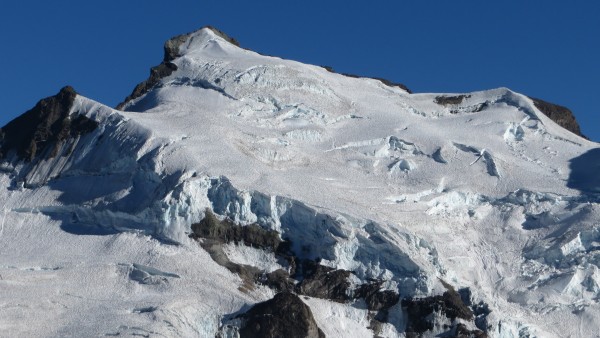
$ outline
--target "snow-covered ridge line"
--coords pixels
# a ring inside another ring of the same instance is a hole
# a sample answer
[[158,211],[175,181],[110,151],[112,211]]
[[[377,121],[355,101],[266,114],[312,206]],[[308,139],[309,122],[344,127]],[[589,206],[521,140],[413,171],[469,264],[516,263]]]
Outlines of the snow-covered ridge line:
[[[131,109],[146,94],[152,90],[160,87],[165,84],[163,79],[171,77],[174,73],[181,72],[181,67],[186,68],[185,64],[189,58],[200,53],[206,53],[203,49],[213,49],[217,51],[207,53],[220,58],[225,54],[233,54],[235,49],[257,55],[253,52],[241,49],[238,41],[212,26],[207,26],[199,30],[174,37],[165,42],[163,63],[151,69],[149,78],[138,85],[131,94],[123,102],[118,105],[117,109]],[[557,124],[575,134],[581,137],[580,128],[572,112],[567,108],[538,99],[521,96],[531,104],[523,104],[523,100],[518,99],[520,107],[531,106],[529,114],[534,115],[533,111],[537,111],[548,117]],[[450,94],[438,95],[440,104],[451,106],[445,109],[453,113],[462,112],[477,112],[496,102],[482,102],[471,105],[467,104],[471,95],[467,93],[463,94]],[[176,81],[180,83],[199,83],[208,88],[215,89],[233,98],[223,86],[222,77],[206,78],[193,80],[188,77],[187,81],[180,79]],[[263,65],[251,67],[245,70],[240,70],[233,80],[239,83],[242,76],[247,76],[263,67],[268,70],[268,66]],[[407,93],[412,93],[406,86],[394,83],[384,79],[374,78],[385,86],[402,88]],[[340,74],[347,77],[357,79],[371,79],[350,74]],[[513,104],[513,98],[504,97],[499,100],[507,100],[507,104]],[[322,67],[328,72],[336,74],[331,67]],[[263,59],[279,60],[281,59],[261,55]]]

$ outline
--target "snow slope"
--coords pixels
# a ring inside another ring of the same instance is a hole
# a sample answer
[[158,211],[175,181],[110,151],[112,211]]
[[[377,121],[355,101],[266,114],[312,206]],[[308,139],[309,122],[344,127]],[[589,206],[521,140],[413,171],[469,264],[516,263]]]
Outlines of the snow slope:
[[[356,285],[374,278],[384,280],[384,287],[406,297],[442,294],[442,280],[458,288],[469,288],[473,302],[485,302],[491,311],[483,326],[491,337],[597,337],[600,330],[600,209],[596,173],[600,163],[598,145],[566,131],[540,112],[529,98],[505,88],[462,94],[412,94],[374,79],[346,77],[316,66],[260,55],[232,44],[209,28],[185,35],[172,62],[177,69],[157,81],[150,91],[125,103],[122,112],[77,95],[69,113],[98,121],[98,129],[69,142],[70,151],[28,163],[11,154],[5,157],[0,175],[2,211],[0,223],[0,336],[84,336],[140,334],[152,336],[214,336],[229,315],[272,297],[275,292],[264,286],[244,291],[241,278],[218,264],[189,236],[191,225],[203,219],[207,208],[242,225],[256,223],[291,240],[295,251],[326,266],[353,271]],[[321,298],[304,299],[326,336],[372,336],[366,308],[357,302],[342,304]],[[283,266],[279,261],[254,248],[230,245],[224,251],[232,261],[272,271]],[[389,321],[378,333],[383,336],[403,336],[408,317],[400,304],[390,309]],[[440,97],[455,97],[444,105]]]

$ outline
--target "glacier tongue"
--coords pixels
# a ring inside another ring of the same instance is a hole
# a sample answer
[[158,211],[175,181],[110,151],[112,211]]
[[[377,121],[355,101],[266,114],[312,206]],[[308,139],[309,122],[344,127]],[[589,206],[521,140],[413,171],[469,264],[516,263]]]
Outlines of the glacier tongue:
[[[205,218],[207,209],[238,226],[259,226],[287,240],[299,267],[317,264],[327,276],[351,274],[347,281],[353,292],[365,294],[342,302],[305,296],[301,297],[315,317],[315,323],[327,334],[353,336],[450,335],[479,330],[492,337],[544,337],[593,336],[598,330],[600,283],[600,211],[596,183],[597,145],[561,128],[543,112],[539,101],[503,88],[465,94],[414,94],[376,79],[349,77],[323,68],[261,55],[241,48],[221,32],[207,28],[168,41],[164,61],[117,111],[63,88],[70,104],[39,123],[26,157],[2,137],[0,236],[0,284],[9,291],[0,297],[0,327],[11,336],[133,334],[183,336],[237,335],[243,328],[242,316],[254,305],[273,297],[275,291],[260,283],[248,289],[242,273],[234,273],[206,251],[208,239],[191,240],[192,226]],[[283,263],[278,253],[240,243],[227,243],[221,251],[234,266],[251,267],[265,275],[293,269],[291,262]],[[59,115],[65,128],[50,127]],[[388,305],[390,295],[399,295],[397,303]],[[18,323],[42,320],[29,328]],[[461,310],[472,314],[458,317],[451,314]]]

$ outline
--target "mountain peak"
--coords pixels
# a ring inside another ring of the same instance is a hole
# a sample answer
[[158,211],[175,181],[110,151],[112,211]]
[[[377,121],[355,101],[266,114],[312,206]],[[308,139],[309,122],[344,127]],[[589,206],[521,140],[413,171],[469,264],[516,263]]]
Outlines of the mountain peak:
[[60,96],[74,97],[77,93],[73,87],[69,85],[65,85],[67,86],[62,87],[57,95]]
[[206,26],[196,31],[176,36],[166,41],[164,45],[164,52],[163,61],[158,65],[150,69],[150,77],[137,85],[129,96],[126,97],[125,100],[117,105],[116,109],[123,110],[128,102],[140,97],[148,92],[158,84],[161,79],[170,75],[179,68],[173,61],[178,58],[189,52],[200,48],[210,41],[216,39],[220,39],[237,47],[240,47],[239,42],[235,39],[228,36],[227,34],[216,28],[211,26]]
[[[218,37],[240,48],[240,45],[238,41],[220,30],[212,26],[206,26],[196,31],[176,36],[166,41],[164,47],[164,55],[163,62],[170,62],[183,55],[181,48],[187,41],[190,44],[187,49],[194,49],[190,48],[192,40],[198,39],[202,44],[211,39]],[[198,46],[197,40],[194,42],[193,46]]]
[[[31,161],[39,155],[46,153],[47,157],[54,157],[62,141],[70,136],[86,133],[96,128],[97,123],[81,115],[73,119],[70,116],[77,93],[72,86],[65,86],[55,95],[40,100],[35,106],[0,129],[0,157],[6,157],[11,151],[15,151],[18,158]],[[50,153],[45,152],[52,147]]]
[[235,38],[231,37],[222,31],[212,26],[208,25],[200,29],[203,30],[210,31],[214,34],[220,37],[230,43],[238,47],[241,47],[239,43]]
[[[548,337],[595,336],[600,329],[594,318],[600,318],[600,192],[597,172],[600,167],[599,145],[585,140],[553,123],[552,116],[572,126],[566,108],[535,100],[506,88],[464,93],[409,93],[390,81],[339,74],[317,66],[256,53],[235,46],[223,32],[207,27],[166,42],[165,57],[123,105],[127,111],[117,111],[77,94],[71,86],[44,100],[0,130],[0,205],[0,274],[2,317],[7,336],[120,336],[153,333],[166,336],[255,336],[260,334],[357,337],[438,336]],[[100,298],[111,306],[97,306]]]

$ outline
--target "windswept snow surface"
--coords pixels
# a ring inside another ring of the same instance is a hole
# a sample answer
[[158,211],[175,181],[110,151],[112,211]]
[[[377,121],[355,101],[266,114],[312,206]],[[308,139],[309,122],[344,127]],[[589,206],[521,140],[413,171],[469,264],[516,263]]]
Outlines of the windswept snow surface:
[[[259,285],[254,290],[243,290],[241,278],[220,266],[189,236],[191,224],[202,220],[206,207],[243,225],[253,223],[278,231],[307,258],[322,258],[321,264],[355,272],[356,283],[372,278],[385,279],[385,287],[408,297],[443,293],[439,278],[458,288],[470,288],[473,301],[487,303],[492,312],[487,318],[488,334],[494,337],[599,337],[600,327],[600,207],[596,187],[586,188],[582,181],[598,182],[592,167],[598,167],[597,145],[564,130],[538,111],[528,97],[503,88],[471,93],[459,105],[437,105],[435,94],[411,94],[373,79],[345,77],[318,67],[261,55],[230,44],[207,28],[189,35],[173,63],[179,68],[146,94],[125,104],[125,111],[117,111],[79,95],[72,110],[99,122],[98,130],[74,140],[72,153],[33,164],[5,161],[0,174],[0,291],[0,337],[147,335],[151,336],[214,337],[225,317],[273,296],[273,291]],[[372,334],[364,306],[312,298],[306,300],[322,330],[330,336],[361,337]],[[257,249],[231,244],[224,250],[232,261],[273,271],[282,263]],[[396,305],[380,335],[402,337],[407,315]]]

